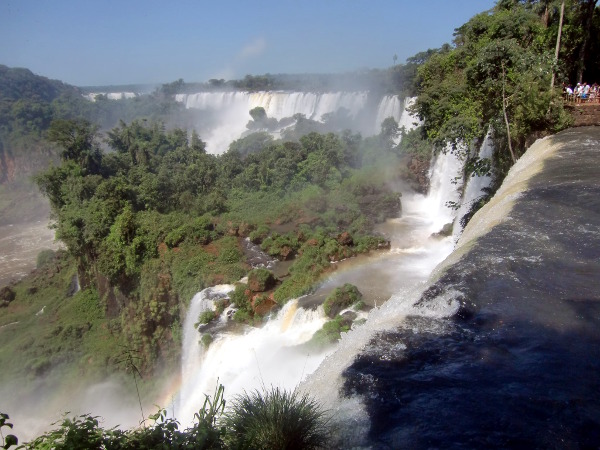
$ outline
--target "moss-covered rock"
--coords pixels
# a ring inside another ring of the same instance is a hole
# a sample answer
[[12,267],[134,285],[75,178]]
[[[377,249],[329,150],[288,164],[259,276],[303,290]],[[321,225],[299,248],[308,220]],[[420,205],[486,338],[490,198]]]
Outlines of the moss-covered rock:
[[343,310],[362,300],[362,295],[356,286],[347,283],[340,287],[336,288],[326,299],[324,303],[324,310],[327,316],[331,318],[335,317]]
[[353,317],[344,315],[335,317],[334,319],[325,323],[322,328],[315,333],[307,345],[313,348],[320,349],[331,345],[338,341],[341,337],[341,333],[349,331],[352,325]]
[[256,268],[251,271],[248,275],[248,285],[249,289],[253,292],[264,292],[274,287],[276,280],[272,272],[266,269],[262,268]]

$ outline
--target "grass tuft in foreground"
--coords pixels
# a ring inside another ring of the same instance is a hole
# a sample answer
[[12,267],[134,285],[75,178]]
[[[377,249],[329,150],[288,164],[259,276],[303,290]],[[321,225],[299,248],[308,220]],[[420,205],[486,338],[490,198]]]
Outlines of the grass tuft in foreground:
[[226,442],[229,448],[236,449],[244,448],[277,450],[282,449],[292,450],[296,449],[301,450],[323,448],[327,442],[330,431],[327,426],[328,422],[323,411],[318,403],[305,394],[301,396],[296,392],[291,392],[275,388],[263,392],[255,391],[239,395],[233,400],[233,404],[225,416],[224,423],[227,430]]

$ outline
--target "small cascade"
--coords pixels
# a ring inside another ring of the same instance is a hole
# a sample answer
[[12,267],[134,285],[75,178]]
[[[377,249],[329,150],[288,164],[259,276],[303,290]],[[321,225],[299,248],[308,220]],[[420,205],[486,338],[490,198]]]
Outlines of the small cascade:
[[414,104],[416,100],[416,97],[409,97],[405,98],[401,116],[398,121],[399,126],[400,128],[404,127],[408,131],[414,129],[418,126],[420,122],[418,118],[411,114],[410,109]]
[[218,285],[205,289],[198,293],[192,298],[183,326],[182,353],[182,386],[180,394],[180,402],[192,398],[197,399],[199,398],[194,387],[194,381],[200,368],[200,364],[202,359],[203,347],[199,341],[201,336],[196,325],[200,313],[204,311],[213,309],[215,299],[224,298],[235,288],[231,285]]
[[312,353],[302,347],[325,322],[326,318],[321,308],[310,310],[298,308],[297,301],[290,301],[272,318],[261,328],[247,327],[243,333],[219,333],[205,351],[199,341],[200,335],[192,323],[202,309],[207,307],[205,290],[196,295],[185,322],[185,333],[182,363],[183,383],[176,417],[184,423],[192,420],[194,414],[202,405],[206,394],[212,394],[217,383],[225,385],[225,396],[228,400],[240,393],[263,387],[277,386],[292,391],[307,375],[315,370],[325,355]]
[[[489,187],[492,181],[491,175],[485,175],[481,176],[477,175],[473,175],[467,179],[462,201],[455,220],[454,227],[454,235],[458,238],[462,230],[461,219],[470,211],[473,204],[485,194],[485,189]],[[479,159],[487,159],[491,161],[492,159],[494,149],[491,137],[491,132],[488,132],[482,144],[478,155]]]
[[374,127],[373,134],[377,134],[381,132],[380,127],[383,121],[389,117],[393,117],[399,124],[404,111],[404,107],[400,101],[398,96],[384,96],[380,102],[378,108],[375,122]]
[[393,117],[400,128],[404,127],[406,131],[414,129],[418,123],[418,119],[410,113],[409,109],[414,103],[416,99],[415,97],[406,97],[402,103],[398,96],[384,96],[380,102],[378,108],[373,133],[376,134],[380,133],[380,127],[382,123],[386,118]]
[[429,210],[432,218],[431,227],[431,232],[434,233],[441,231],[446,224],[453,224],[456,212],[453,206],[459,205],[460,201],[462,184],[462,167],[463,163],[462,158],[448,147],[445,152],[441,152],[436,155],[434,162],[431,166],[429,178],[430,180],[430,189],[429,194],[423,201],[422,206],[425,210]]

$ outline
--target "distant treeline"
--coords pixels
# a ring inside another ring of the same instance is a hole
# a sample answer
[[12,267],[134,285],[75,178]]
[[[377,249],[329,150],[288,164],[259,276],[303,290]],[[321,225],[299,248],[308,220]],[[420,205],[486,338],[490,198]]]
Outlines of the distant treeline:
[[233,90],[256,91],[285,90],[318,92],[339,91],[370,91],[383,94],[398,94],[402,96],[411,96],[416,94],[415,80],[418,66],[433,51],[429,50],[418,54],[408,59],[406,64],[401,64],[385,69],[368,69],[352,72],[333,74],[320,73],[308,74],[277,74],[249,75],[237,80],[211,79],[204,83],[186,82],[182,79],[164,85],[160,88],[163,93],[169,95],[180,93],[194,93],[200,91],[212,91]]

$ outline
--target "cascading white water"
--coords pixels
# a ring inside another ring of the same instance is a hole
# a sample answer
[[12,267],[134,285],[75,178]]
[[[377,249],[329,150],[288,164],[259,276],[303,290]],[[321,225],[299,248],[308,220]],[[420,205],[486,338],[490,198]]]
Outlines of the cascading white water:
[[[280,120],[302,113],[309,119],[320,121],[324,115],[335,112],[342,108],[346,109],[350,117],[354,119],[363,112],[368,102],[368,92],[331,92],[325,93],[273,91],[252,93],[240,91],[232,92],[203,92],[192,94],[179,94],[175,96],[176,101],[183,103],[186,107],[217,114],[219,118],[216,126],[201,133],[201,137],[207,144],[207,150],[211,153],[217,154],[225,152],[232,141],[239,138],[246,130],[246,125],[251,119],[249,111],[256,107],[262,107],[269,118]],[[380,132],[380,124],[388,117],[393,117],[400,125],[411,129],[415,120],[405,109],[414,99],[406,98],[403,104],[397,96],[385,96],[380,100],[376,111],[365,120],[369,123],[362,125],[367,134],[376,134]]]
[[[462,201],[455,220],[454,227],[454,234],[457,238],[462,231],[462,227],[460,221],[463,216],[468,213],[473,203],[484,194],[484,189],[490,186],[492,179],[491,175],[473,175],[467,179]],[[492,160],[493,152],[494,151],[493,144],[491,137],[491,132],[488,132],[482,144],[478,154],[478,158]]]
[[264,108],[267,116],[278,120],[287,117],[291,117],[296,114],[304,114],[308,119],[320,120],[324,114],[330,113],[342,108],[346,108],[352,116],[356,116],[365,105],[367,98],[367,92],[338,92],[326,93],[296,92],[282,92],[274,91],[250,93],[251,92],[205,92],[193,94],[176,94],[176,100],[185,104],[187,108],[221,111],[230,108],[239,110],[244,113],[245,124],[250,118],[247,112],[256,107]]
[[118,100],[129,99],[134,98],[138,96],[138,94],[133,92],[112,92],[106,93],[102,92],[96,93],[89,93],[84,95],[85,98],[93,102],[96,102],[96,97],[100,95],[104,95],[109,100]]
[[423,208],[433,212],[432,216],[434,217],[432,224],[433,231],[440,231],[445,225],[453,223],[456,213],[455,209],[448,207],[451,205],[459,205],[461,196],[460,193],[462,186],[462,158],[456,154],[448,147],[445,152],[441,152],[435,156],[435,161],[430,170],[430,189],[429,194],[423,203]]
[[[345,282],[344,274],[350,274],[350,283],[359,279],[358,272],[371,271],[366,283],[387,282],[379,264],[393,272],[398,282],[393,284],[394,296],[382,307],[372,311],[366,324],[350,332],[352,337],[343,337],[341,350],[337,350],[335,359],[329,359],[322,365],[323,360],[334,350],[318,354],[310,353],[302,347],[327,320],[321,307],[313,311],[300,309],[296,300],[290,302],[261,328],[247,328],[244,333],[219,333],[205,352],[199,343],[200,334],[193,325],[199,313],[212,305],[208,299],[215,288],[203,291],[195,296],[185,322],[182,365],[183,383],[176,415],[182,422],[191,421],[193,415],[202,405],[206,394],[212,394],[218,382],[225,386],[225,395],[229,399],[236,394],[263,387],[276,386],[292,390],[306,377],[310,376],[309,389],[320,396],[328,394],[332,403],[337,395],[334,388],[340,372],[358,351],[360,344],[386,321],[395,320],[400,311],[405,313],[417,311],[421,314],[445,314],[447,304],[425,310],[413,306],[412,297],[403,296],[428,277],[434,267],[450,253],[453,247],[452,237],[438,238],[430,236],[451,220],[453,210],[446,208],[445,201],[458,201],[458,190],[450,181],[460,174],[460,162],[449,152],[438,156],[432,170],[431,192],[428,196],[414,195],[404,199],[404,215],[397,222],[396,236],[392,236],[393,247],[390,252],[378,253],[375,259],[362,266],[346,271],[339,269],[331,278],[338,285]],[[351,343],[357,335],[366,336]],[[224,292],[232,286],[220,288]]]
[[200,312],[214,309],[214,299],[226,297],[235,287],[231,285],[219,285],[205,289],[194,296],[192,300],[183,325],[182,370],[182,382],[181,399],[195,398],[195,377],[200,367],[202,356],[202,346],[200,343],[200,335],[196,325]]
[[[395,292],[383,305],[371,311],[365,324],[344,334],[337,348],[298,388],[308,394],[318,392],[318,399],[331,416],[333,425],[344,424],[345,442],[360,445],[370,426],[367,413],[358,398],[340,398],[343,380],[341,375],[377,333],[400,325],[407,316],[416,316],[439,318],[453,314],[459,306],[458,292],[450,291],[438,295],[434,301],[424,304],[417,303],[425,287],[425,283],[438,264],[442,262],[454,249],[454,237],[436,238],[430,235],[439,231],[445,225],[452,222],[456,211],[447,206],[447,202],[459,202],[461,189],[454,182],[461,172],[462,164],[460,158],[450,152],[438,154],[432,166],[429,196],[415,195],[403,200],[403,218],[408,217],[415,226],[411,229],[402,229],[411,235],[409,241],[413,246],[399,250],[400,257],[385,261],[395,264],[391,270],[396,278],[394,282]],[[389,263],[380,268],[374,267],[379,272],[385,271]],[[391,348],[390,352],[396,352],[398,348]],[[386,358],[384,353],[377,358]],[[408,255],[401,255],[404,250]]]
[[[209,288],[195,295],[184,325],[184,333],[182,367],[183,380],[178,409],[176,415],[183,423],[191,422],[193,415],[202,405],[206,394],[212,394],[217,384],[223,384],[225,388],[225,396],[229,399],[237,394],[266,386],[275,386],[292,391],[305,376],[314,371],[326,354],[313,354],[297,346],[308,341],[326,321],[322,308],[313,311],[297,308],[297,301],[288,302],[274,318],[270,318],[262,328],[247,327],[244,333],[220,333],[205,352],[199,342],[200,335],[194,325],[197,315],[204,309],[211,307],[210,301],[206,300],[215,288]],[[220,286],[221,291],[231,290],[233,286]]]

